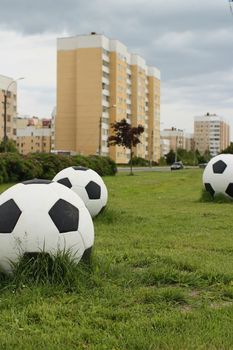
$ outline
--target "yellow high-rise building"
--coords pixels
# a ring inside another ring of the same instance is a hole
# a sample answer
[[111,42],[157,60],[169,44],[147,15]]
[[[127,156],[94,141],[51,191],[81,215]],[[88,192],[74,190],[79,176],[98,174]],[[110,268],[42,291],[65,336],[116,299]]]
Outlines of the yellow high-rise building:
[[124,118],[134,126],[141,124],[146,128],[141,137],[141,142],[134,151],[134,155],[153,161],[158,161],[160,157],[160,71],[156,68],[147,66],[144,59],[137,55],[129,53],[126,46],[117,40],[111,40],[102,35],[93,34],[58,39],[57,48],[57,109],[55,121],[55,150],[68,151],[86,155],[93,154],[100,154],[104,156],[109,156],[118,163],[129,163],[129,151],[119,147],[107,147],[107,140],[111,132],[111,124]]
[[201,154],[203,154],[207,151],[209,151],[212,157],[217,155],[226,148],[230,145],[230,127],[227,121],[223,118],[215,114],[208,113],[203,116],[198,116],[194,117],[194,136],[195,148],[198,149]]

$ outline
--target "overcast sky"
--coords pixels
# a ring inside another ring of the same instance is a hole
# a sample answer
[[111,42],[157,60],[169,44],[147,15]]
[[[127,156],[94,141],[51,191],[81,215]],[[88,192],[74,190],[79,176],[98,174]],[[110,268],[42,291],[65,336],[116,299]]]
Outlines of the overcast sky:
[[149,65],[158,67],[161,71],[162,92],[161,101],[161,128],[174,126],[179,128],[183,128],[188,132],[193,132],[193,116],[203,114],[207,112],[219,114],[229,120],[233,132],[233,16],[230,11],[228,0],[91,0],[87,1],[79,0],[41,0],[37,2],[30,0],[0,0],[1,17],[0,24],[0,73],[14,78],[24,76],[25,80],[18,82],[18,110],[20,114],[36,115],[40,117],[48,117],[56,103],[56,37],[88,33],[93,31],[121,41],[127,46],[130,52],[137,53],[144,57]]

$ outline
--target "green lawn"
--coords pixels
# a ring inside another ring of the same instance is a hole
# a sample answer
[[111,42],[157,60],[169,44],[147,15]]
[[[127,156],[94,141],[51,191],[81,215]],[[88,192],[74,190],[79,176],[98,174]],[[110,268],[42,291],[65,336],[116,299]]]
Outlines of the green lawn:
[[92,269],[82,277],[76,287],[71,289],[61,286],[34,286],[27,284],[17,291],[11,286],[2,290],[0,294],[0,349],[36,349],[141,350],[164,349],[233,349],[233,343],[233,211],[233,204],[225,203],[200,202],[202,170],[198,169],[159,173],[140,173],[131,177],[124,174],[105,178],[109,191],[109,203],[105,212],[94,221],[96,238]]

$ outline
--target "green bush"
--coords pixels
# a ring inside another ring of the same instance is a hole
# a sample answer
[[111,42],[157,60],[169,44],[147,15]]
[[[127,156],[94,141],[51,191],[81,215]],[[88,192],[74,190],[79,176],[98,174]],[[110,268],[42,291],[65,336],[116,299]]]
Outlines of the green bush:
[[[132,159],[132,165],[135,166],[149,166],[150,164],[151,163],[147,160],[143,158],[134,156]],[[130,164],[130,160],[129,163],[127,164]]]
[[15,153],[2,153],[0,156],[0,183],[9,182],[15,182],[27,180],[34,178],[52,179],[57,173],[63,169],[71,166],[80,165],[95,170],[100,176],[115,175],[117,170],[115,162],[108,157],[90,156],[86,157],[82,156],[69,156],[50,154],[32,154],[25,156]]

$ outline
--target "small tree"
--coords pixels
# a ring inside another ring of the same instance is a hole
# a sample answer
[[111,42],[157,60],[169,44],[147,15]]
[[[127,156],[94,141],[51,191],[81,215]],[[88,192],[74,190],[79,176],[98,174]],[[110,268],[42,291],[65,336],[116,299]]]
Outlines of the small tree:
[[174,163],[175,161],[176,156],[175,152],[171,149],[166,155],[166,161],[168,165],[170,165]]
[[221,153],[233,154],[233,143],[231,142],[229,146],[225,149],[220,152]]
[[130,150],[130,175],[133,175],[132,165],[133,151],[133,147],[134,147],[141,142],[139,138],[142,133],[144,132],[144,128],[141,124],[136,127],[132,127],[126,120],[127,119],[122,119],[121,121],[117,122],[111,124],[114,134],[108,137],[108,146],[114,145],[121,146]]
[[18,152],[15,142],[11,139],[7,139],[6,143],[6,147],[5,148],[5,144],[3,140],[0,142],[0,153],[4,153],[6,148],[6,152],[13,153],[18,153]]

